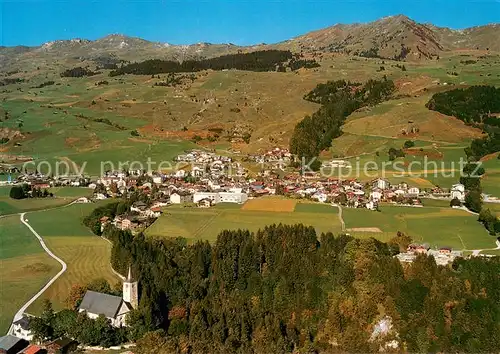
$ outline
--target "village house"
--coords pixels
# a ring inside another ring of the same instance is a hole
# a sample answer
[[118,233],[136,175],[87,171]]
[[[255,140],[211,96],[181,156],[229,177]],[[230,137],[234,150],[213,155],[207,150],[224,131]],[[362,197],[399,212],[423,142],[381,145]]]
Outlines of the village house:
[[418,187],[411,187],[409,188],[408,189],[408,195],[416,197],[420,194],[420,191]]
[[104,216],[99,219],[101,226],[101,232],[103,232],[105,228],[109,223],[110,225],[110,220],[108,219],[111,219],[107,216]]
[[465,201],[465,186],[462,184],[454,184],[451,189],[450,191],[450,195],[451,199],[455,199],[455,198],[463,202]]
[[132,280],[131,269],[129,268],[127,279],[123,283],[123,296],[121,297],[87,290],[83,299],[79,307],[79,312],[86,312],[87,316],[92,319],[96,319],[99,315],[103,315],[110,320],[111,324],[115,327],[121,327],[126,325],[126,316],[130,311],[138,306],[138,283]]
[[380,190],[376,189],[370,193],[370,199],[373,201],[377,202],[381,200],[383,196],[382,192]]
[[375,179],[372,183],[372,188],[377,188],[383,190],[388,189],[390,186],[390,182],[385,179],[379,178],[377,179]]
[[84,204],[87,203],[92,203],[92,202],[89,198],[85,197],[81,197],[79,198],[74,202],[76,203],[80,203]]
[[200,208],[210,208],[213,204],[212,200],[207,198],[203,198],[205,199],[202,199],[197,202],[197,206]]
[[45,354],[46,352],[46,350],[37,345],[32,344],[30,345],[22,351],[22,354]]
[[147,207],[147,206],[144,202],[140,201],[138,201],[133,204],[130,209],[132,212],[136,212],[140,214],[144,213],[146,211]]
[[20,319],[12,323],[12,330],[11,334],[19,338],[23,339],[27,341],[31,341],[33,338],[29,325],[30,325],[30,319],[28,316],[24,315]]
[[146,216],[150,218],[156,218],[160,217],[162,212],[160,207],[152,207],[148,209],[147,209],[145,213],[145,217]]
[[170,195],[170,202],[173,204],[182,204],[189,203],[193,202],[193,195],[188,193],[182,192],[178,191],[180,192],[175,192]]

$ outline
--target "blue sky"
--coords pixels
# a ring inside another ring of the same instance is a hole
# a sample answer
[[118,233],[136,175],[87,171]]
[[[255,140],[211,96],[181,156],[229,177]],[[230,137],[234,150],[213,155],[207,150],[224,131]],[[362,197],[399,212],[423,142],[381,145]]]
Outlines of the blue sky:
[[247,44],[278,42],[317,29],[340,23],[367,22],[389,15],[404,14],[420,22],[428,22],[457,29],[490,23],[500,22],[500,0],[430,0],[384,0],[380,1],[366,0],[245,0],[206,0],[202,1],[186,0],[156,0],[152,1],[142,0],[129,1],[106,0],[97,1],[51,0],[0,0],[0,45],[37,45],[51,40],[77,38],[96,39],[112,33],[119,33],[151,40],[176,44],[187,44],[201,42]]

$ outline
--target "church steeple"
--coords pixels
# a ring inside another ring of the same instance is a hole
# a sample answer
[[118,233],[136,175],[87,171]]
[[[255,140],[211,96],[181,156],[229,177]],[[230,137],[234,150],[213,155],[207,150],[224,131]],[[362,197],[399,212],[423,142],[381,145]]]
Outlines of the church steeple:
[[131,266],[129,266],[128,271],[128,275],[126,281],[128,282],[132,282],[131,270]]
[[133,281],[131,267],[129,266],[127,278],[126,279],[123,283],[123,300],[126,302],[130,303],[130,304],[135,310],[138,306],[138,283],[137,281]]

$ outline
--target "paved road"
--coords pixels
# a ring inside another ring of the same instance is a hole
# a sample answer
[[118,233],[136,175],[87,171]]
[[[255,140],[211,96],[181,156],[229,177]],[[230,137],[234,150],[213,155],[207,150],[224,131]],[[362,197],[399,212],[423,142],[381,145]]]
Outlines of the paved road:
[[339,212],[338,217],[341,224],[341,231],[345,231],[345,223],[343,219],[342,212],[343,211],[341,205],[339,204],[331,204],[334,206],[338,208]]
[[[41,296],[67,269],[67,266],[65,262],[51,252],[40,235],[29,225],[27,220],[24,219],[25,213],[20,213],[20,220],[34,235],[38,240],[45,251],[49,256],[56,260],[61,264],[62,268],[53,278],[48,281],[46,285],[18,310],[14,317],[13,322],[14,322],[22,318],[23,314],[29,306]],[[11,326],[8,333],[11,333],[12,325]]]

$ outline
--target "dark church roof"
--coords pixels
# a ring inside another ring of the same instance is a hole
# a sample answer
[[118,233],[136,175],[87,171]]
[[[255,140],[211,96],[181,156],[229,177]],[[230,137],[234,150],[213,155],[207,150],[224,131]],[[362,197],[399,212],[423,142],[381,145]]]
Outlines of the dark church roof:
[[92,291],[87,291],[79,307],[79,310],[84,310],[89,313],[96,314],[100,315],[101,314],[109,318],[115,318],[122,304],[123,300],[121,297],[106,294]]
[[28,317],[23,315],[24,316],[20,319],[12,323],[15,325],[19,325],[23,330],[29,330],[29,326],[30,320]]

